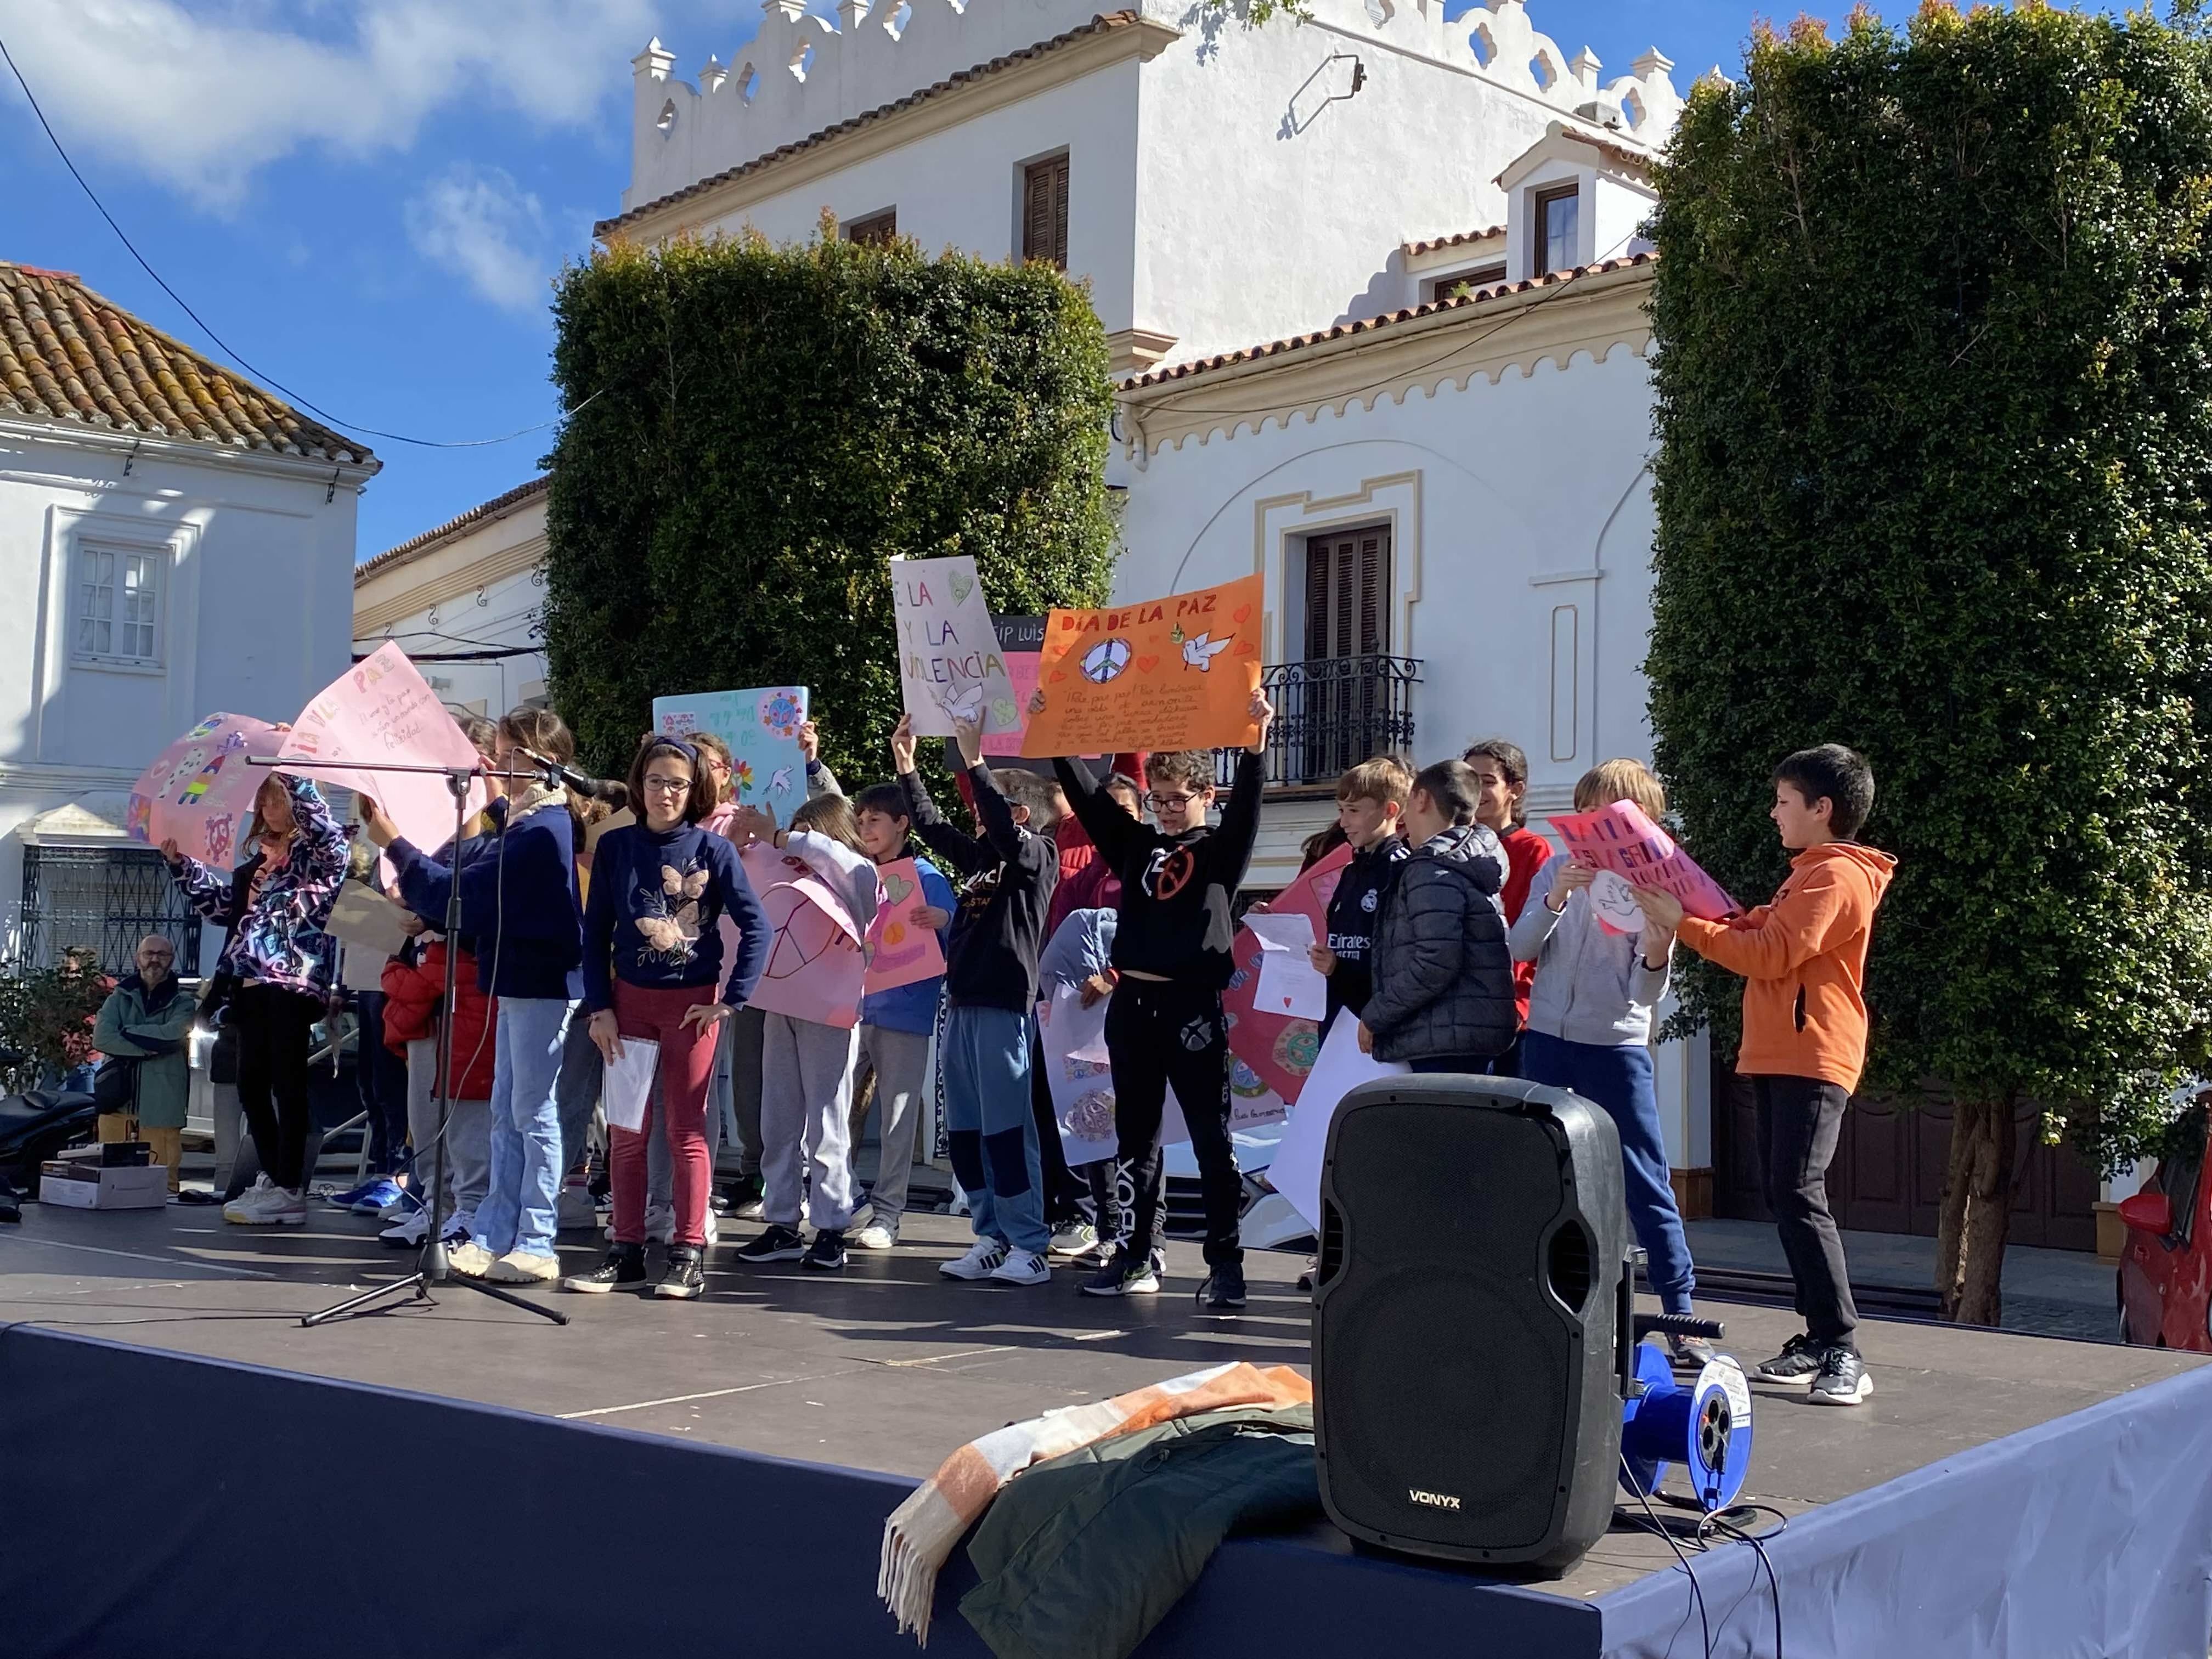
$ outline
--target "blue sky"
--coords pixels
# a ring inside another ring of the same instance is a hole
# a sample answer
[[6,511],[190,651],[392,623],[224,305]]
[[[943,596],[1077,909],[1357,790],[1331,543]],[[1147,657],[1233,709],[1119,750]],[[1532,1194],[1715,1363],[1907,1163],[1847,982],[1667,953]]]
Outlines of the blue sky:
[[[616,211],[627,176],[628,58],[658,33],[688,76],[711,51],[730,62],[758,21],[749,0],[7,0],[0,32],[80,167],[149,259],[229,343],[263,370],[345,421],[429,438],[474,440],[550,420],[547,278],[588,247],[591,222]],[[73,271],[118,303],[211,354],[206,337],[134,264],[66,174],[12,82],[0,80],[0,145],[8,157],[0,258]],[[1755,9],[1743,0],[1530,0],[1530,18],[1570,55],[1588,44],[1613,74],[1650,44],[1673,58],[1680,87],[1715,62],[1733,71]],[[533,475],[550,434],[487,447],[432,451],[371,439],[386,466],[361,501],[359,554],[365,558]]]

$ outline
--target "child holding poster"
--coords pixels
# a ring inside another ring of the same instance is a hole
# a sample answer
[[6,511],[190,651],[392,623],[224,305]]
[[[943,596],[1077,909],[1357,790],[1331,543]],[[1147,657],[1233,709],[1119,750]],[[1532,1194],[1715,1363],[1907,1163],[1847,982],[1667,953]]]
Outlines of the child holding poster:
[[[1510,938],[1515,960],[1535,968],[1519,1075],[1532,1082],[1571,1090],[1606,1109],[1619,1128],[1628,1215],[1648,1258],[1648,1275],[1664,1313],[1686,1315],[1692,1311],[1693,1266],[1673,1189],[1656,1094],[1650,1042],[1656,1007],[1667,990],[1673,934],[1647,921],[1640,933],[1613,931],[1601,921],[1589,890],[1597,870],[1586,861],[1558,858],[1541,866]],[[1575,787],[1574,810],[1592,812],[1616,800],[1632,800],[1656,823],[1665,816],[1665,796],[1656,777],[1637,760],[1615,758],[1589,769]],[[1670,1336],[1676,1356],[1701,1364],[1713,1357],[1707,1344]]]
[[[1136,1207],[1127,1239],[1140,1246],[1153,1237],[1161,1200],[1160,1127],[1168,1088],[1172,1086],[1192,1136],[1206,1215],[1205,1256],[1211,1272],[1198,1297],[1208,1308],[1234,1311],[1247,1304],[1238,1224],[1243,1192],[1228,1127],[1230,1061],[1221,995],[1234,970],[1232,900],[1244,874],[1258,826],[1261,758],[1274,709],[1256,687],[1248,705],[1251,732],[1218,830],[1207,829],[1207,813],[1215,796],[1213,755],[1208,750],[1155,754],[1147,769],[1156,828],[1131,818],[1107,798],[1080,759],[1058,758],[1053,763],[1074,812],[1123,884],[1112,962],[1120,976],[1109,1006],[1106,1036],[1115,1086],[1119,1156],[1133,1166]],[[1114,1296],[1156,1291],[1159,1285],[1146,1250],[1123,1246],[1081,1289],[1089,1295]],[[1119,1216],[1103,1218],[1102,1234],[1119,1233]]]
[[970,717],[957,723],[955,738],[985,835],[978,841],[943,820],[915,774],[913,722],[902,717],[890,740],[895,765],[915,830],[963,878],[947,951],[946,1012],[939,1051],[950,1154],[969,1206],[976,1242],[964,1255],[939,1267],[950,1279],[1020,1285],[1048,1284],[1049,1238],[1042,1208],[1041,1152],[1030,1091],[1031,1036],[1042,936],[1058,875],[1051,792],[1036,774],[1011,770],[1001,781],[981,760],[980,725]]
[[1869,1023],[1862,987],[1873,921],[1895,866],[1894,858],[1852,840],[1871,811],[1875,788],[1865,758],[1837,744],[1793,752],[1775,769],[1772,817],[1784,847],[1794,853],[1790,872],[1771,902],[1718,922],[1686,915],[1681,901],[1664,889],[1638,887],[1635,896],[1650,923],[1702,957],[1746,978],[1737,1069],[1754,1087],[1758,1142],[1768,1199],[1795,1280],[1796,1304],[1808,1328],[1751,1373],[1761,1382],[1808,1383],[1813,1403],[1854,1407],[1870,1395],[1873,1385],[1855,1345],[1856,1316],[1840,1237],[1826,1200],[1825,1172],[1837,1146],[1842,1116],[1863,1067]]
[[[606,832],[594,849],[590,896],[584,920],[583,1003],[592,1038],[609,1062],[622,1057],[625,1037],[658,1042],[660,1090],[646,1109],[666,1114],[675,1166],[673,1237],[665,1277],[651,1287],[656,1296],[690,1299],[703,1292],[704,1223],[710,1177],[703,1122],[720,1024],[747,997],[765,966],[769,942],[762,911],[730,841],[698,827],[714,804],[714,789],[696,748],[683,739],[653,734],[641,743],[631,765],[628,790],[639,821]],[[609,1126],[615,1241],[601,1268],[563,1280],[563,1289],[589,1292],[648,1288],[644,1255],[647,1174],[647,1133]],[[726,911],[739,935],[737,960],[726,967],[719,919]]]
[[[738,1251],[739,1260],[755,1265],[795,1260],[817,1271],[842,1271],[847,1264],[845,1234],[854,1210],[850,1153],[852,1079],[858,1042],[856,1029],[770,1009],[765,1018],[761,1068],[764,1231]],[[740,806],[731,826],[738,840],[766,842],[802,863],[843,908],[858,937],[867,936],[881,891],[873,865],[862,851],[851,804],[840,794],[811,797],[794,811],[789,830],[778,830],[769,814],[750,806]],[[816,1231],[811,1243],[797,1231],[803,1208]]]
[[[860,1007],[859,1048],[873,1071],[879,1116],[878,1176],[869,1197],[870,1217],[852,1242],[865,1250],[889,1249],[896,1243],[908,1188],[915,1140],[923,1110],[929,1043],[945,977],[937,975],[866,995]],[[905,790],[890,782],[864,789],[855,800],[854,814],[861,849],[880,867],[907,858],[912,825]],[[937,929],[940,947],[947,941],[956,900],[951,883],[927,857],[912,860],[926,906],[912,914],[916,925]]]

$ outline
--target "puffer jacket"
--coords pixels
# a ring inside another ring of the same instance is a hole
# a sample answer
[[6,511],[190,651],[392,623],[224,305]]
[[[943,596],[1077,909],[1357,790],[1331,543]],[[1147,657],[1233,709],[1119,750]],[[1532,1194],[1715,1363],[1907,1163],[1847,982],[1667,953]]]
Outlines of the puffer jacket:
[[[447,946],[442,939],[426,942],[411,965],[397,957],[386,963],[380,980],[386,1000],[384,1018],[386,1047],[404,1056],[409,1042],[439,1038]],[[490,1035],[496,1018],[496,1001],[480,990],[471,955],[464,950],[456,964],[455,1009],[453,1018],[454,1061],[460,1069],[453,1098],[462,1100],[487,1100],[491,1098],[495,1046]]]
[[258,848],[228,878],[187,855],[172,866],[173,876],[192,909],[228,932],[217,969],[228,970],[242,981],[272,984],[322,997],[332,985],[336,943],[323,929],[349,866],[349,833],[337,823],[314,784],[305,779],[277,771],[276,775],[289,794],[296,827],[283,868],[273,870],[254,891],[264,860]]
[[1360,1018],[1373,1035],[1376,1058],[1401,1061],[1444,1056],[1494,1057],[1511,1044],[1518,1028],[1512,965],[1500,898],[1508,861],[1494,832],[1479,824],[1447,829],[1418,848],[1399,866],[1395,886],[1383,903],[1371,951],[1374,990]]

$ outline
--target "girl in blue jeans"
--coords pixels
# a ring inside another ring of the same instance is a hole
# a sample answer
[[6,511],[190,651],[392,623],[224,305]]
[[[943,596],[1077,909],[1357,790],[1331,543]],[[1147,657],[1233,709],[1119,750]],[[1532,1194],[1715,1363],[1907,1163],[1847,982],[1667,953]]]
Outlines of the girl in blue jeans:
[[[1620,1132],[1629,1218],[1648,1258],[1647,1273],[1665,1313],[1691,1313],[1694,1269],[1673,1190],[1656,1102],[1650,1048],[1654,1009],[1667,992],[1673,937],[1642,919],[1641,933],[1612,933],[1601,923],[1589,890],[1598,872],[1588,864],[1555,857],[1540,868],[1509,938],[1514,959],[1537,963],[1522,1054],[1521,1075],[1528,1081],[1571,1090],[1607,1111]],[[1666,800],[1656,775],[1635,760],[1602,762],[1578,781],[1573,799],[1577,812],[1595,811],[1618,800],[1633,800],[1655,823],[1663,818]],[[1711,1357],[1705,1344],[1677,1339],[1677,1353],[1698,1361]]]

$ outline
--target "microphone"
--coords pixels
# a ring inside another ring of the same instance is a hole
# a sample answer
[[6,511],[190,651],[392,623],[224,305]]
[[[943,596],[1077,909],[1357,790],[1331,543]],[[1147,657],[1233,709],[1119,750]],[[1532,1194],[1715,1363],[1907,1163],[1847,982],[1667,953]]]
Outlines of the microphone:
[[550,780],[556,781],[583,796],[622,806],[628,805],[628,787],[622,782],[595,778],[580,773],[519,744],[512,750],[530,761]]

